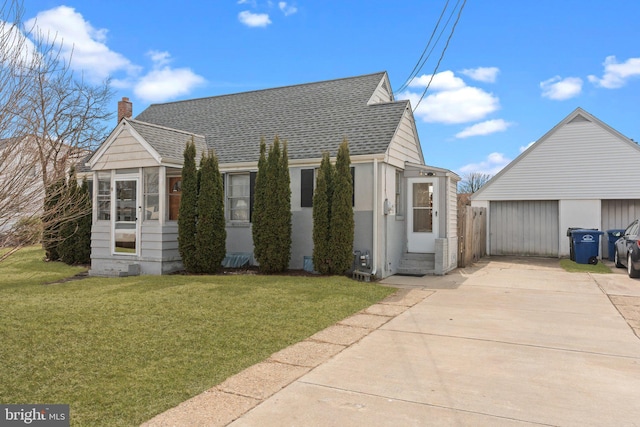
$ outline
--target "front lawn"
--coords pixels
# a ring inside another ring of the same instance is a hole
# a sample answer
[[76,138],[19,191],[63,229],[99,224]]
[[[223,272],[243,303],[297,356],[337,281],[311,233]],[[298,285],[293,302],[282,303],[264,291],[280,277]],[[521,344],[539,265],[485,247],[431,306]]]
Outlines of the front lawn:
[[0,264],[0,403],[70,403],[72,426],[123,426],[136,425],[221,382],[228,377],[268,357],[273,353],[310,335],[376,302],[395,291],[375,284],[357,282],[341,277],[298,277],[247,275],[215,276],[145,276],[113,279],[93,278],[54,284],[43,284],[76,274],[81,269],[41,261],[44,252],[36,248],[26,248]]

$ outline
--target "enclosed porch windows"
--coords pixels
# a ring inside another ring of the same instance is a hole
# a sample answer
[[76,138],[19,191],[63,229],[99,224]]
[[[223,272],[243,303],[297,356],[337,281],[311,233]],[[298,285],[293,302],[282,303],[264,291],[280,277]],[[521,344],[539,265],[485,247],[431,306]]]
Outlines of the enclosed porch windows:
[[97,182],[98,186],[97,193],[97,220],[102,220],[109,221],[111,217],[111,172],[99,172],[97,175]]
[[144,191],[144,221],[158,221],[159,219],[160,204],[159,187],[159,168],[145,168],[143,173],[144,177],[144,185],[143,183]]

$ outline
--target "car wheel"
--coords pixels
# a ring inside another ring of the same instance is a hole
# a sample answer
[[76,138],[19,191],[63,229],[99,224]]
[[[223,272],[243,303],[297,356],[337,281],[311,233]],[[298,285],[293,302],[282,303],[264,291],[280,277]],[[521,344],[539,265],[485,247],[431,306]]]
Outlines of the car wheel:
[[631,258],[631,254],[629,253],[627,257],[627,266],[628,274],[630,278],[636,278],[640,277],[640,271],[636,270],[633,266]]
[[621,262],[620,264],[619,256],[617,248],[616,248],[614,252],[614,259],[615,267],[619,268],[623,268],[624,266]]

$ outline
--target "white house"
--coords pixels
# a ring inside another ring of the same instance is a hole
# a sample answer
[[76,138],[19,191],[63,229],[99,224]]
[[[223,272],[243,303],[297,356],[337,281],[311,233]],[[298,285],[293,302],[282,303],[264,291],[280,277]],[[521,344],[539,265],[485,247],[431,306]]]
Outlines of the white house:
[[[501,171],[470,198],[472,206],[487,207],[487,254],[494,255],[570,256],[570,242],[567,232],[568,228],[623,229],[634,219],[640,217],[640,188],[638,184],[640,157],[640,148],[636,143],[582,109],[577,108]],[[601,240],[601,257],[608,256],[606,233]]]
[[402,272],[413,274],[443,274],[457,265],[456,211],[456,184],[460,177],[450,171],[425,165],[409,101],[395,101],[386,71],[362,76],[242,93],[153,105],[131,120],[131,103],[125,98],[119,105],[119,123],[87,163],[93,174],[94,192],[91,275],[168,274],[182,267],[178,251],[177,222],[183,153],[186,142],[193,139],[199,152],[214,148],[224,180],[228,258],[253,262],[251,223],[254,185],[261,137],[271,144],[276,135],[287,143],[290,169],[293,243],[290,269],[302,269],[313,252],[312,231],[312,198],[316,172],[325,150],[334,158],[343,139],[348,139],[354,180],[355,251],[370,253],[370,271],[379,278]]

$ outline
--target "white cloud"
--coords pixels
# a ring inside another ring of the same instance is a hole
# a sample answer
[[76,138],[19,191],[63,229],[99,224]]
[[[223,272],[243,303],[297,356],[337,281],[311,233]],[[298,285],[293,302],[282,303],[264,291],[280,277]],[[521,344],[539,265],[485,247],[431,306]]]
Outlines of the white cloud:
[[502,119],[494,119],[475,124],[471,126],[466,128],[460,132],[455,135],[456,138],[465,138],[473,136],[487,135],[498,132],[502,132],[506,130],[506,129],[513,124]]
[[429,89],[428,95],[418,104],[421,94],[431,78],[431,75],[424,75],[413,79],[409,85],[410,89],[416,89],[420,92],[408,90],[398,95],[398,99],[409,99],[413,107],[418,105],[413,114],[429,123],[455,124],[482,120],[488,115],[500,109],[499,98],[477,87],[467,86],[465,82],[451,71],[444,71],[435,75]]
[[163,66],[166,65],[171,62],[170,54],[169,53],[165,51],[160,51],[152,50],[147,53],[147,54],[150,58],[154,64],[155,67]]
[[148,55],[154,63],[153,70],[148,73],[136,82],[134,88],[135,95],[145,101],[152,102],[162,102],[180,96],[187,94],[194,88],[205,83],[205,79],[198,75],[188,68],[172,68],[168,66],[171,60],[170,56],[167,52],[149,51]]
[[582,91],[582,86],[583,82],[581,78],[575,77],[568,77],[563,79],[559,75],[540,83],[540,87],[542,90],[542,96],[549,99],[556,100],[566,100],[578,96]]
[[519,149],[520,153],[524,152],[525,151],[535,143],[537,141],[533,141],[531,142],[525,146],[521,146]]
[[17,66],[19,63],[27,65],[31,63],[34,60],[37,53],[36,47],[33,42],[26,37],[17,27],[10,23],[2,21],[0,21],[0,40],[3,40],[2,44],[5,48],[0,54],[0,62],[12,62]]
[[26,28],[32,28],[40,34],[49,35],[61,49],[62,57],[67,61],[71,60],[71,66],[74,70],[83,72],[84,77],[95,83],[102,81],[120,70],[133,75],[140,69],[121,54],[113,51],[106,45],[107,29],[96,29],[73,8],[66,6],[60,6],[55,8],[40,12],[35,17],[25,22]]
[[239,13],[238,17],[241,23],[250,27],[265,27],[273,22],[270,19],[268,14],[259,14],[253,13],[249,11],[243,11]]
[[428,89],[435,91],[460,89],[466,86],[462,78],[456,77],[452,71],[447,70],[433,75],[423,75],[412,79],[408,86],[414,88],[425,88],[431,82]]
[[173,68],[169,65],[172,57],[167,51],[152,50],[147,53],[153,64],[151,70],[144,74],[144,68],[133,63],[123,55],[110,49],[107,45],[108,29],[96,29],[79,13],[67,6],[62,6],[40,12],[35,17],[25,22],[25,26],[46,35],[50,34],[60,48],[62,58],[70,62],[72,69],[80,73],[93,84],[112,76],[112,86],[122,90],[133,90],[134,94],[145,101],[160,102],[189,93],[192,89],[204,83],[205,79],[188,68]]
[[512,160],[507,158],[501,153],[494,152],[489,154],[485,160],[477,163],[472,163],[462,167],[457,171],[462,175],[477,172],[494,176],[508,164]]
[[283,12],[285,16],[288,16],[296,13],[298,8],[292,5],[288,5],[287,2],[282,1],[278,3],[278,5],[279,9]]
[[597,86],[612,89],[623,87],[627,82],[631,78],[640,76],[640,58],[630,58],[626,61],[622,63],[617,62],[616,56],[608,56],[603,63],[604,67],[604,74],[602,78],[599,78],[593,75],[589,75],[588,78],[590,82]]
[[488,83],[493,83],[496,81],[499,70],[497,67],[480,67],[472,69],[465,69],[460,72],[475,80]]

